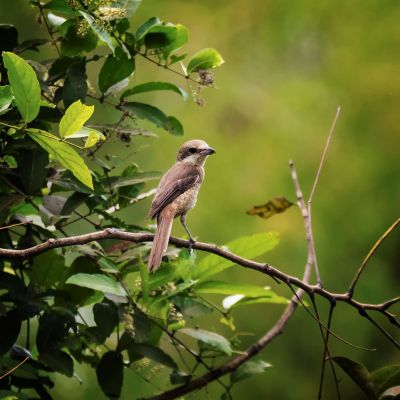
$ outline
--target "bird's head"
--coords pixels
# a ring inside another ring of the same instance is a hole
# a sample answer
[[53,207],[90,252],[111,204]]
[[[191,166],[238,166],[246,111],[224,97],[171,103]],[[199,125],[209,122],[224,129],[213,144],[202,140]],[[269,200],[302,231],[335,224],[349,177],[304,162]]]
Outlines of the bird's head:
[[203,165],[205,161],[208,156],[215,153],[215,150],[208,145],[205,141],[201,140],[191,140],[184,143],[180,148],[177,157],[177,161],[184,162],[192,163],[198,165]]

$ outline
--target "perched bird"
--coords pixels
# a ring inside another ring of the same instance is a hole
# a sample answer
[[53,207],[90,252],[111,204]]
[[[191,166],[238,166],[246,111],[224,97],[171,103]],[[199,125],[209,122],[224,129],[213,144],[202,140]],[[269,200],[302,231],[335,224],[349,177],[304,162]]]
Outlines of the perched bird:
[[179,216],[183,227],[189,236],[189,240],[193,244],[194,240],[186,224],[186,214],[195,206],[199,190],[204,178],[204,164],[207,157],[216,152],[205,141],[199,140],[190,140],[182,145],[178,152],[176,162],[164,175],[160,181],[153,200],[149,213],[149,218],[157,218],[157,229],[155,234],[151,251],[148,261],[148,268],[150,272],[155,271],[160,265],[168,244],[174,218]]

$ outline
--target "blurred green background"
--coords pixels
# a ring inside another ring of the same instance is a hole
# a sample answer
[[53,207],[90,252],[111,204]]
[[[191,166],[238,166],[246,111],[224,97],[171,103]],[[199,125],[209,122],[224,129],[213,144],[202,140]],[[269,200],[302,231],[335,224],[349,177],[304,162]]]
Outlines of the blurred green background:
[[[158,138],[137,139],[125,150],[126,164],[136,162],[145,170],[165,171],[174,162],[176,150],[185,139],[198,138],[205,140],[218,151],[207,163],[206,179],[196,208],[188,217],[189,226],[199,240],[223,244],[239,236],[272,230],[280,232],[281,244],[262,259],[290,274],[301,276],[306,258],[306,245],[302,217],[294,206],[285,213],[266,220],[246,215],[245,210],[279,195],[295,200],[288,164],[290,157],[295,161],[304,193],[309,193],[329,129],[338,105],[342,110],[314,200],[313,209],[314,232],[323,282],[328,290],[345,291],[358,266],[374,242],[398,216],[400,193],[399,171],[400,151],[399,129],[400,121],[400,6],[395,0],[305,1],[220,1],[146,0],[141,6],[132,21],[134,28],[151,16],[187,26],[190,32],[189,42],[183,50],[191,54],[204,47],[216,47],[227,61],[216,73],[216,88],[202,91],[207,105],[200,107],[190,100],[184,103],[175,94],[161,93],[143,97],[181,120],[185,129],[185,138],[170,136],[160,130]],[[316,399],[323,345],[316,323],[300,308],[291,320],[285,332],[258,356],[274,365],[266,373],[237,384],[233,390],[234,399]],[[376,352],[357,351],[331,338],[332,355],[344,355],[364,363],[370,370],[399,361],[399,352],[368,322],[346,306],[340,304],[334,318],[333,330],[357,345],[376,348]],[[400,251],[398,230],[383,245],[372,259],[358,286],[356,297],[363,301],[378,302],[398,295]],[[273,325],[283,308],[274,304],[239,309],[234,313],[238,332],[254,332],[255,336],[242,336],[243,349]],[[44,28],[35,23],[36,13],[24,0],[2,1],[0,5],[1,21],[17,25],[22,39],[47,36]],[[53,392],[56,399],[86,399],[103,398],[93,372],[81,367],[79,371],[84,384],[57,375],[57,390]],[[191,91],[197,86],[186,87],[187,81],[140,59],[132,83],[141,83],[151,80],[170,80]],[[277,287],[273,280],[237,266],[218,277],[227,281],[270,285],[283,295],[291,295],[285,288]],[[123,400],[149,395],[153,389],[128,370],[125,375]],[[122,215],[128,222],[144,224],[150,200],[132,207]],[[339,370],[344,399],[362,399],[362,392]],[[196,399],[219,398],[220,389],[215,385],[189,397]],[[117,117],[107,108],[97,107],[97,121],[112,123]],[[205,323],[230,337],[232,333],[214,315]],[[329,370],[324,399],[336,399]],[[162,386],[167,377],[161,373],[151,379]],[[106,147],[102,155],[121,149],[121,144]],[[90,231],[92,227],[82,224],[76,231]],[[176,224],[174,234],[183,236],[183,230]],[[93,85],[97,70],[91,71]],[[326,301],[319,304],[326,311]],[[38,57],[34,52],[24,56]]]

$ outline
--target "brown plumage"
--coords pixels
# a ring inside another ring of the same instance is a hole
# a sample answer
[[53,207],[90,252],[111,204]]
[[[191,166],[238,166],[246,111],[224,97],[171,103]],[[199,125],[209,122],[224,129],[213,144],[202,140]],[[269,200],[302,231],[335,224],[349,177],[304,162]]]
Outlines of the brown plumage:
[[148,267],[150,272],[154,271],[160,266],[163,255],[167,247],[171,231],[174,218],[180,216],[182,225],[188,234],[191,242],[195,243],[186,224],[186,213],[195,206],[199,190],[204,177],[204,164],[208,155],[215,153],[213,149],[209,147],[207,143],[201,140],[192,140],[183,144],[178,153],[176,162],[164,175],[161,179],[152,203],[149,213],[149,218],[157,218],[157,228],[148,262]]

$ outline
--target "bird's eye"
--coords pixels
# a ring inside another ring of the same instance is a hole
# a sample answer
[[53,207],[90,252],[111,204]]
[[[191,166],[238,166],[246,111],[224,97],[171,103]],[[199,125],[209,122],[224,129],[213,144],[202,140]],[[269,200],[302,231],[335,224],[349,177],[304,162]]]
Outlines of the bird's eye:
[[190,149],[189,147],[189,152],[192,154],[196,153],[197,149],[196,151],[196,148],[192,147]]

